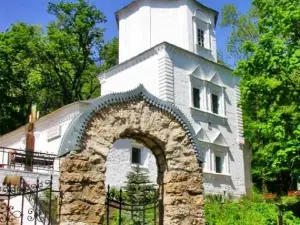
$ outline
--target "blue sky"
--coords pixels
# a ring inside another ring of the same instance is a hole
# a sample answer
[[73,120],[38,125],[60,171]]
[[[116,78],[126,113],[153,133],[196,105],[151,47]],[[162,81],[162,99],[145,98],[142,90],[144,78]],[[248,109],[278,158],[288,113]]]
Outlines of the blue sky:
[[[45,26],[50,21],[54,19],[46,12],[48,0],[2,0],[0,10],[0,31],[4,31],[9,28],[11,24],[21,21],[25,22],[29,24],[39,24]],[[117,28],[114,16],[114,12],[131,2],[133,0],[88,0],[95,4],[106,16],[108,20],[105,26],[107,30],[105,33],[105,40],[109,40],[116,36],[117,36]],[[222,8],[225,4],[233,4],[237,6],[240,12],[247,12],[249,9],[251,0],[198,0],[203,4],[216,10],[220,12]],[[218,25],[217,32],[217,38],[218,48],[223,54],[224,59],[228,61],[228,56],[226,53],[226,40],[228,36],[229,32],[227,29],[221,29]],[[60,1],[58,0],[52,0],[53,3]]]

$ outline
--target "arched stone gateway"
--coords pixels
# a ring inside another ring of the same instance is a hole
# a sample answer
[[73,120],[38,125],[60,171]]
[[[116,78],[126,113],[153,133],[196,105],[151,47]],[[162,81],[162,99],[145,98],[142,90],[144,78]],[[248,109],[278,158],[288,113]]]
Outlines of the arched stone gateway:
[[198,156],[198,147],[193,139],[194,132],[185,116],[175,107],[149,94],[143,87],[139,86],[136,90],[124,93],[112,94],[92,101],[92,106],[84,113],[78,116],[71,125],[64,138],[60,150],[61,161],[60,188],[62,192],[61,224],[103,224],[105,212],[105,184],[106,158],[109,150],[118,138],[132,138],[150,148],[157,159],[158,173],[158,183],[160,188],[161,216],[164,225],[197,225],[204,224],[203,207],[203,181],[200,160]]

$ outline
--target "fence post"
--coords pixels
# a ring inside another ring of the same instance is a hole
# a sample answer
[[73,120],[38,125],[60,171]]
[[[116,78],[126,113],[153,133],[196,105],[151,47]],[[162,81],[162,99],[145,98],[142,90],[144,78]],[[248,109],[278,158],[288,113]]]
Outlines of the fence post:
[[154,196],[153,202],[154,206],[153,209],[154,207],[154,225],[158,224],[157,223],[157,214],[156,216],[157,211],[156,213],[157,207],[157,202],[158,196],[157,191],[155,191]]
[[51,173],[49,187],[50,188],[49,199],[49,210],[48,221],[48,225],[52,224],[51,223],[52,209],[52,188],[53,176]]
[[142,212],[143,218],[142,216],[143,225],[145,225],[145,211],[146,197],[146,191],[144,191],[143,196],[144,202],[143,200]]
[[38,206],[37,205],[38,199],[39,183],[39,178],[37,178],[36,188],[35,192],[34,207],[34,224],[36,225],[37,223],[37,218],[38,214],[37,210]]
[[131,204],[131,220],[135,219],[134,218],[134,207],[132,203]]
[[122,221],[122,211],[121,213],[122,209],[122,190],[120,187],[119,200],[119,225],[121,225]]
[[110,206],[109,208],[110,204],[110,187],[108,184],[107,198],[107,209],[106,214],[107,212],[107,225],[109,225],[110,218],[109,217],[110,215],[109,214]]
[[23,177],[21,177],[21,186],[22,198],[21,213],[21,225],[23,225],[23,219],[24,213],[23,214],[24,209],[23,211],[24,205],[24,201],[26,189],[26,186],[25,181]]
[[2,163],[4,169],[4,148],[2,148]]
[[6,225],[9,225],[9,222],[10,218],[9,220],[10,212],[10,205],[11,191],[11,185],[9,181],[8,186],[8,201],[7,205],[6,218]]

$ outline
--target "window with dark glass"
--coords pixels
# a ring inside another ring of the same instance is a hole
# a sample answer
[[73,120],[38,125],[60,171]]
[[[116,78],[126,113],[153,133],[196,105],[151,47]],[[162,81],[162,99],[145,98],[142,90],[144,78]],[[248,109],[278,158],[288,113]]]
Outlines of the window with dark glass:
[[141,165],[142,164],[141,155],[141,149],[133,147],[132,150],[132,164],[137,164]]
[[204,47],[204,31],[200,29],[197,29],[197,39],[198,45],[201,45],[199,46]]
[[193,106],[196,108],[200,108],[200,90],[197,88],[193,88]]
[[217,173],[222,173],[222,157],[218,156],[215,157],[216,172]]
[[212,94],[212,100],[211,98],[212,102],[212,112],[216,114],[220,113],[219,112],[219,99],[218,95]]

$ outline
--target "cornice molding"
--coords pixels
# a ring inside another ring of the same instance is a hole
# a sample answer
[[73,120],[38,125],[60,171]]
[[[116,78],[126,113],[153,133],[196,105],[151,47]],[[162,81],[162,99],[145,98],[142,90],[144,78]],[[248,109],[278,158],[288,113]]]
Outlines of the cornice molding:
[[163,42],[149,49],[130,59],[117,65],[114,67],[98,75],[98,79],[102,82],[106,79],[129,68],[134,66],[148,59],[153,56],[158,54],[161,51],[165,49],[169,54],[180,54],[180,55],[184,54],[184,56],[188,57],[195,60],[199,60],[200,59],[219,67],[223,68],[232,72],[233,71],[229,68],[223,65],[219,64],[204,57],[184,49],[176,46],[167,42]]
[[151,48],[128,60],[119,64],[112,68],[98,75],[98,78],[101,82],[110,77],[125,70],[134,66],[152,57],[153,56],[158,54],[161,50],[165,49],[166,45],[165,44],[167,43],[162,43],[158,45]]
[[174,45],[167,42],[163,42],[163,44],[167,44],[166,45],[165,49],[169,52],[176,54],[180,54],[190,58],[192,59],[199,60],[203,60],[208,63],[218,67],[221,68],[225,69],[231,72],[234,71],[228,67],[224,65],[222,65],[216,62],[206,58],[188,50],[182,48]]

